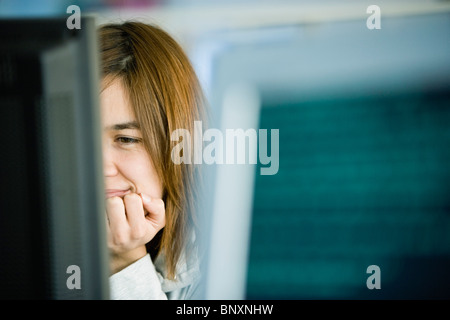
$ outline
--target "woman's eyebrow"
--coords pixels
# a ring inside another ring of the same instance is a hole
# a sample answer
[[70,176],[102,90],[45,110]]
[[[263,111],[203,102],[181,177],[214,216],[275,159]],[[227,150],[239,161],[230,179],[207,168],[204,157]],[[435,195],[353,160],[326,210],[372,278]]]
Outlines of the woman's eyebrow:
[[106,128],[108,130],[112,130],[116,131],[128,129],[140,129],[139,124],[135,121],[130,121],[132,122],[127,122],[123,123],[115,124]]

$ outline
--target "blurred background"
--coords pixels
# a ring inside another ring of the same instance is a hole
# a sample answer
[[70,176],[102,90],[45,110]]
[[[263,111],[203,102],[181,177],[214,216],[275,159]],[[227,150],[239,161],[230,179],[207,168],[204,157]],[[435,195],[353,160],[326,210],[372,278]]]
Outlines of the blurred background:
[[[185,49],[191,59],[210,103],[215,125],[220,128],[226,92],[232,84],[247,83],[257,89],[260,103],[256,116],[259,129],[279,129],[279,172],[274,175],[259,175],[261,164],[253,167],[252,188],[246,200],[249,210],[240,247],[241,261],[228,261],[243,265],[242,292],[233,297],[252,299],[409,299],[450,298],[450,130],[450,1],[288,1],[126,0],[32,1],[0,0],[0,17],[68,16],[65,9],[72,4],[80,6],[82,14],[94,13],[98,24],[132,19],[157,24],[170,33]],[[377,264],[381,271],[381,290],[368,290],[366,268]],[[365,10],[374,3],[381,8],[381,29],[369,30],[366,23],[371,14]]]

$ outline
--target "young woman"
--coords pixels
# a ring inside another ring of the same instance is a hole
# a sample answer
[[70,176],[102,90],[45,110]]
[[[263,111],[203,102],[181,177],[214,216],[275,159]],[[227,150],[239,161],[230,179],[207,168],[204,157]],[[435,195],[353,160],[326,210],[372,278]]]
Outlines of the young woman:
[[111,254],[111,265],[110,290],[112,299],[186,299],[195,298],[198,292],[199,264],[195,241],[196,205],[198,198],[198,169],[195,165],[174,164],[171,158],[171,151],[178,142],[170,139],[171,132],[179,128],[188,129],[193,133],[194,121],[203,119],[203,104],[202,93],[195,73],[182,49],[168,34],[157,27],[137,22],[128,22],[121,24],[108,24],[99,29],[102,69],[102,91],[100,97],[101,104],[104,175],[106,194],[106,212],[108,223],[108,243]]

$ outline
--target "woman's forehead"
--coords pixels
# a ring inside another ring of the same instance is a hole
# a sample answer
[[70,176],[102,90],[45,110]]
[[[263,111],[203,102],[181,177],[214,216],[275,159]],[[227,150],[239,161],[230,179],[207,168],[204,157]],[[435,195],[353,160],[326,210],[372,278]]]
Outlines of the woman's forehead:
[[129,124],[134,124],[134,129],[136,129],[136,120],[128,99],[124,88],[120,81],[116,79],[108,84],[108,86],[104,88],[100,95],[100,101],[102,122],[104,127],[111,127],[120,124],[128,124],[131,129],[133,126]]

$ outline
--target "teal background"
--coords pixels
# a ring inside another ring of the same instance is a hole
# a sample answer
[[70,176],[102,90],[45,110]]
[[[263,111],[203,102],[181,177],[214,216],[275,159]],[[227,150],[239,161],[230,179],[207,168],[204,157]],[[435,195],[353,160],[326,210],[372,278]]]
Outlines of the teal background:
[[[310,299],[435,298],[450,297],[450,222],[450,106],[448,94],[408,94],[401,95],[384,95],[292,103],[264,105],[261,112],[260,129],[279,129],[279,172],[272,176],[261,176],[257,167],[255,186],[248,272],[247,299]],[[366,288],[367,267],[374,264],[381,268],[381,290],[370,290]]]

